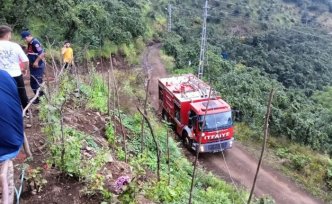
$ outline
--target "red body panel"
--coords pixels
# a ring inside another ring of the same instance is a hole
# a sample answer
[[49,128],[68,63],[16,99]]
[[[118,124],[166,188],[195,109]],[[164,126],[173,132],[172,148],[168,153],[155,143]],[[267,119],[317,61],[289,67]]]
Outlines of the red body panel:
[[[160,104],[162,108],[167,114],[168,118],[175,124],[176,132],[181,136],[185,127],[188,127],[189,119],[189,112],[193,111],[198,115],[202,116],[206,114],[214,114],[231,111],[230,107],[226,102],[222,100],[220,96],[215,94],[211,95],[209,101],[210,86],[206,84],[193,75],[191,74],[174,77],[159,79],[159,94]],[[192,128],[192,138],[195,142],[199,142],[199,136],[202,135],[201,144],[212,143],[218,141],[231,139],[233,136],[233,126],[216,131],[200,132],[198,126],[196,128]],[[211,104],[213,104],[213,108],[209,108]]]

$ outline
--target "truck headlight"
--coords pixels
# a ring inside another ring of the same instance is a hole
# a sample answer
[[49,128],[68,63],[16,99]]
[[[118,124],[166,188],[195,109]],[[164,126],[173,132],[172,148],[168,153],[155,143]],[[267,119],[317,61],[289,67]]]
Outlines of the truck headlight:
[[202,145],[200,145],[200,149],[199,147],[200,152],[204,152],[204,146]]

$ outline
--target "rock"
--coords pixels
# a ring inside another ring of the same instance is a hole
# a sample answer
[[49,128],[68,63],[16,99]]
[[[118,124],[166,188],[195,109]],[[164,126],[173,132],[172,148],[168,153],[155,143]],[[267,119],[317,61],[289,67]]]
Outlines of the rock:
[[113,162],[114,160],[111,154],[109,153],[106,157],[106,162]]
[[99,131],[99,127],[98,129],[97,127],[93,125],[92,127],[93,127],[94,132],[98,132]]
[[63,119],[63,121],[67,123],[71,123],[72,121],[70,117],[68,116],[64,116]]
[[62,189],[60,188],[62,187],[55,186],[54,188],[53,186],[52,192],[56,193],[60,193]]

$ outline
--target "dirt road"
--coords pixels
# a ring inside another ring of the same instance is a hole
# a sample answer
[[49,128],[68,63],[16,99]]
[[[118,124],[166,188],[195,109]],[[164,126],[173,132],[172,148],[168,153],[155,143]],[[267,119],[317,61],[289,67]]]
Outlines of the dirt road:
[[[224,161],[222,153],[214,154],[204,154],[200,156],[200,164],[210,171],[227,181],[231,181],[227,167],[229,168],[232,177],[236,184],[245,187],[250,191],[258,161],[239,143],[235,143],[235,146],[230,150],[225,153],[226,163]],[[269,167],[263,165],[259,174],[255,190],[255,195],[259,196],[266,195],[272,196],[277,204],[319,204],[323,202],[315,198],[308,193],[298,187],[295,183],[285,176],[280,174],[275,170]],[[158,107],[158,78],[167,76],[167,74],[160,58],[160,45],[158,44],[149,47],[144,54],[142,66],[149,70],[151,79],[149,92],[151,96],[150,99],[151,104],[157,111]]]

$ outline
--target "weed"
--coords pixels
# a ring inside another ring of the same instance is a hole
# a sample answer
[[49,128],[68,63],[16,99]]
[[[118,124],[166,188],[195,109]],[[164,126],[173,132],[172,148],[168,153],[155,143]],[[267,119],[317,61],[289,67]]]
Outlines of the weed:
[[166,70],[170,73],[171,73],[175,66],[175,62],[174,58],[165,54],[164,51],[161,50],[160,52],[160,56],[162,61],[165,66]]
[[288,158],[288,157],[290,153],[289,154],[289,149],[285,148],[280,148],[276,149],[276,155],[281,158]]
[[117,159],[121,161],[125,161],[125,154],[124,150],[120,147],[117,147],[116,149],[116,153]]
[[114,129],[113,124],[108,124],[106,128],[106,134],[105,132],[108,142],[110,143],[108,144],[114,145],[115,143],[115,133]]
[[107,111],[107,102],[108,92],[107,87],[103,80],[102,76],[101,76],[97,74],[92,74],[91,85],[84,84],[81,86],[81,90],[83,94],[87,97],[88,101],[87,102],[87,107],[93,109],[95,109],[102,112],[102,113],[106,113]]
[[330,161],[327,169],[326,178],[326,182],[329,189],[332,190],[332,161]]
[[47,184],[47,180],[43,178],[43,169],[40,167],[38,167],[34,169],[33,168],[29,168],[27,172],[26,179],[29,186],[29,190],[35,193],[41,192],[43,187]]
[[293,168],[295,170],[300,171],[304,169],[304,167],[306,167],[309,163],[311,161],[310,158],[309,158],[304,155],[293,155],[290,157],[291,163],[291,168]]

